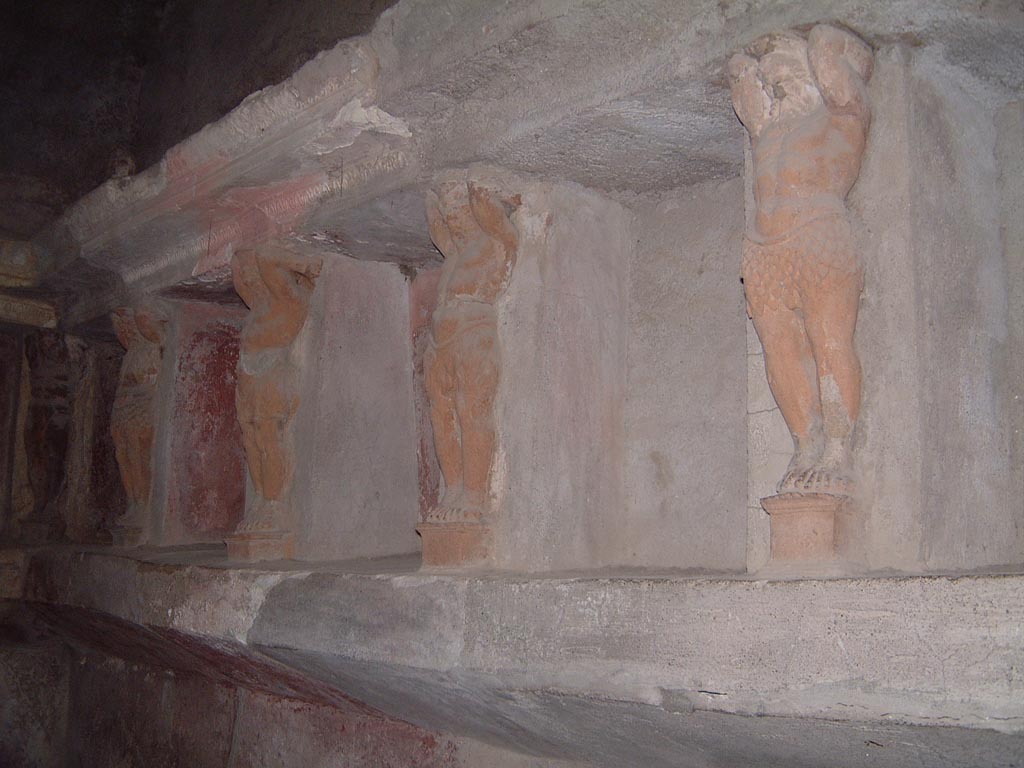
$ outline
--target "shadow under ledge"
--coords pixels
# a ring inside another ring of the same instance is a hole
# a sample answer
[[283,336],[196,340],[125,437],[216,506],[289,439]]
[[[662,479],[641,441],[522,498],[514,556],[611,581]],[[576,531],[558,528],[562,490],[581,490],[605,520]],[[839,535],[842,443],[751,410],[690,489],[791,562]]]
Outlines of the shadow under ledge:
[[918,754],[942,755],[943,765],[1012,766],[1024,753],[1024,577],[1021,573],[773,580],[741,575],[612,571],[586,574],[422,573],[416,556],[352,562],[230,564],[221,547],[122,551],[58,547],[2,551],[0,598],[21,603],[68,640],[138,663],[202,674],[213,679],[303,700],[375,710],[432,730],[462,735],[526,753],[586,760],[596,765],[811,764],[893,766],[909,764]]

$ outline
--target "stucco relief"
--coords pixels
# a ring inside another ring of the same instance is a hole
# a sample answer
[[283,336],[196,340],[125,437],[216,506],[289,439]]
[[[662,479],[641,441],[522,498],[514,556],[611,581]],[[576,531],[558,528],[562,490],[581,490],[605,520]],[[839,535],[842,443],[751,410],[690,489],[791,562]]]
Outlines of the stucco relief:
[[874,63],[870,48],[850,32],[820,24],[805,37],[789,31],[767,36],[730,60],[729,73],[735,110],[751,137],[755,210],[744,239],[742,271],[749,313],[763,345],[770,387],[793,436],[795,454],[779,486],[780,493],[811,493],[845,496],[852,492],[851,440],[860,405],[861,369],[853,342],[864,270],[854,240],[844,199],[858,176],[871,120],[866,86]]
[[[450,564],[486,557],[488,544],[483,540],[465,541],[458,539],[458,526],[487,525],[492,503],[490,480],[496,445],[494,406],[500,371],[495,303],[507,287],[515,262],[519,236],[509,217],[519,201],[471,180],[446,180],[427,194],[426,209],[431,239],[445,257],[425,360],[425,373],[436,452],[444,480],[444,492],[419,529],[424,537],[425,563]],[[448,534],[457,538],[435,537],[431,525],[449,526]],[[468,536],[485,536],[479,530]]]
[[[236,398],[237,415],[241,427],[246,460],[255,496],[247,501],[245,517],[239,529],[240,534],[287,535],[288,521],[285,507],[294,469],[294,457],[291,438],[291,425],[299,405],[299,370],[292,358],[292,345],[305,324],[313,291],[322,266],[322,259],[305,256],[277,246],[263,246],[256,250],[237,251],[232,260],[232,273],[235,289],[250,310],[241,333]],[[240,556],[258,559],[259,554],[239,551]],[[278,554],[287,555],[291,546],[286,543]]]
[[112,312],[111,319],[119,341],[126,351],[122,362],[118,386],[111,417],[111,429],[118,465],[128,504],[127,511],[113,531],[117,543],[136,543],[145,529],[151,490],[157,385],[164,349],[167,321],[157,313],[146,309],[121,308]]

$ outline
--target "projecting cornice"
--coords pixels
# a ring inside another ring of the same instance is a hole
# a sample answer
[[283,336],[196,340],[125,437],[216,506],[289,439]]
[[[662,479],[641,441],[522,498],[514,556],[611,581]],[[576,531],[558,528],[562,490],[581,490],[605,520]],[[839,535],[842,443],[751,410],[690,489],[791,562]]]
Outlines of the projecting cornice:
[[229,114],[170,150],[162,162],[132,178],[111,180],[75,204],[32,244],[53,265],[38,289],[63,308],[62,324],[68,327],[102,314],[131,296],[164,289],[183,281],[221,279],[231,250],[263,238],[287,239],[302,249],[417,265],[439,259],[426,233],[421,186],[435,171],[481,161],[550,179],[569,180],[628,199],[741,173],[743,132],[730,104],[722,67],[730,54],[768,31],[829,21],[844,22],[875,47],[902,46],[988,110],[1020,96],[1024,81],[1019,51],[1024,42],[1024,12],[1013,2],[968,9],[954,0],[867,4],[846,0],[791,3],[645,0],[635,3],[530,0],[512,5],[476,0],[403,0],[381,16],[371,33],[322,53],[281,84],[254,93]]

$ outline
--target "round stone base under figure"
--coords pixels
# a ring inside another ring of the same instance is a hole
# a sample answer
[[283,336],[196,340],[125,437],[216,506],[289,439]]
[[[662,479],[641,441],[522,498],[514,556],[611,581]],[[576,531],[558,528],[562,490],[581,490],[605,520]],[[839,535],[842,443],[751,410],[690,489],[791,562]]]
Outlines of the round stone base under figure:
[[443,568],[453,568],[480,564],[487,560],[491,553],[491,527],[485,524],[476,522],[423,522],[416,528],[422,539],[422,567]]
[[254,562],[265,561],[287,560],[294,559],[295,549],[295,538],[293,533],[285,531],[263,530],[237,533],[226,538],[228,559],[234,561]]
[[762,506],[770,518],[771,562],[827,562],[836,560],[839,540],[837,520],[850,502],[850,497],[825,494],[786,493],[761,499]]

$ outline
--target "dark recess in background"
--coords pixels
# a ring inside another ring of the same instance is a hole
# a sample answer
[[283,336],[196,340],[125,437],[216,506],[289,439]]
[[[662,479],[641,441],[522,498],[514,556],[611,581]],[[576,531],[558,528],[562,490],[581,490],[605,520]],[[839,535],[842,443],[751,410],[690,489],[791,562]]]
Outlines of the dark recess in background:
[[314,54],[345,38],[367,32],[380,14],[397,0],[0,0],[0,28],[5,34],[0,59],[0,236],[29,237],[72,202],[112,176],[140,170],[159,160],[167,149],[229,111],[251,92],[285,79]]

